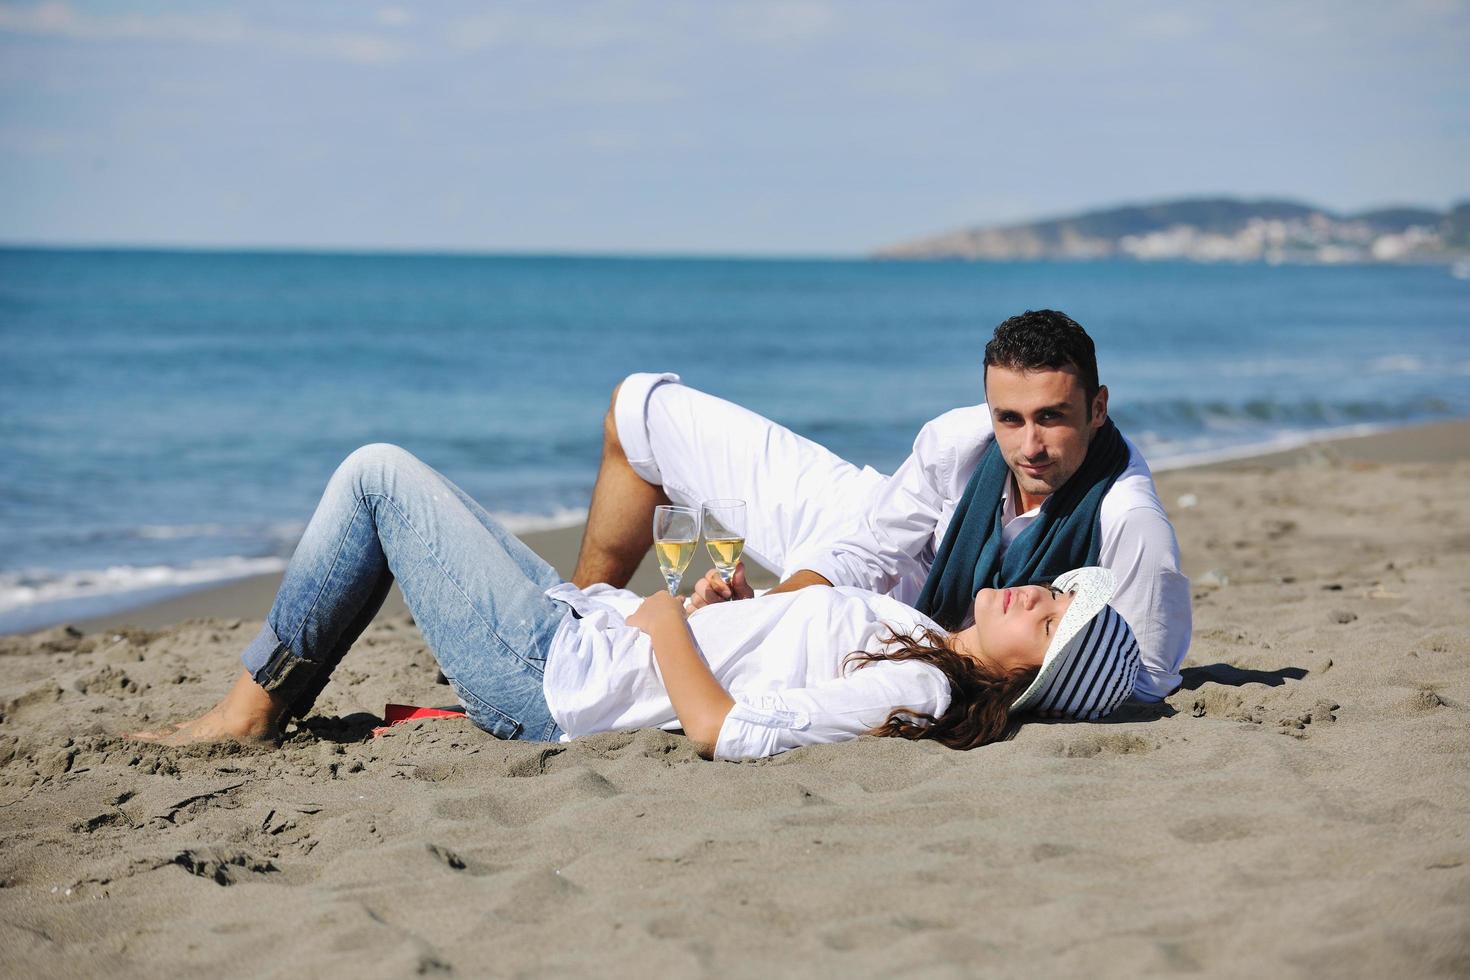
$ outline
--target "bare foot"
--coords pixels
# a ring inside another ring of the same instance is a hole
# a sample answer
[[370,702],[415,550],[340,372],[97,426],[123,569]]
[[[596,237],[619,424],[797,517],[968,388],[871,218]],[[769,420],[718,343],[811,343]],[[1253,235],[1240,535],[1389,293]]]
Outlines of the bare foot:
[[242,672],[232,689],[220,703],[198,718],[172,725],[164,729],[129,733],[127,738],[176,746],[225,741],[251,743],[274,742],[279,735],[280,721],[286,706],[254,682],[248,673]]
[[222,703],[200,717],[187,721],[173,724],[163,729],[128,733],[126,738],[176,746],[225,741],[252,743],[274,742],[278,734],[277,725],[268,723],[264,724],[230,719]]

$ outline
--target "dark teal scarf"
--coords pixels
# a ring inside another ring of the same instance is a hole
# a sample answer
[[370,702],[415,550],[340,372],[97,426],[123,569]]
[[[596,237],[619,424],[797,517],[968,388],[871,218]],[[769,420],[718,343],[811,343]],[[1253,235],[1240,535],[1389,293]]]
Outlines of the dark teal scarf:
[[1048,582],[1068,570],[1097,564],[1101,542],[1099,515],[1103,497],[1128,464],[1128,446],[1110,418],[1096,433],[1081,468],[1042,504],[1038,517],[1001,554],[1002,497],[1011,474],[995,441],[988,447],[961,498],[915,607],[951,631],[967,617],[975,594],[983,588],[999,588]]

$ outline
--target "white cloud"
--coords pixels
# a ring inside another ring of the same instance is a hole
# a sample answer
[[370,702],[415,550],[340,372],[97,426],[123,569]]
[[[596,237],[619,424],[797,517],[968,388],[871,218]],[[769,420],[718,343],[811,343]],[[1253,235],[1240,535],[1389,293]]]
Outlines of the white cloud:
[[732,35],[758,43],[779,45],[804,43],[830,34],[837,25],[837,17],[831,4],[814,0],[801,0],[797,2],[775,1],[735,4],[723,8],[724,18]]
[[414,13],[402,7],[393,6],[381,8],[374,15],[375,22],[387,27],[401,27],[409,25],[415,21],[416,17]]
[[46,156],[67,157],[79,152],[92,152],[101,148],[97,140],[90,134],[52,127],[9,125],[0,128],[0,150],[27,156]]
[[1159,41],[1184,41],[1199,37],[1209,29],[1208,19],[1198,11],[1178,8],[1164,8],[1146,12],[1128,25],[1132,34],[1141,39]]
[[592,8],[560,8],[514,4],[482,12],[455,22],[449,29],[449,41],[456,46],[471,51],[502,46],[532,47],[559,50],[587,50],[646,38],[652,31],[651,26],[624,2],[602,3]]
[[608,74],[584,78],[548,89],[547,94],[555,101],[568,104],[605,106],[666,104],[679,100],[685,93],[681,87],[669,80],[659,80],[631,75]]
[[156,15],[132,13],[111,16],[82,13],[61,0],[49,0],[30,6],[0,4],[0,32],[66,38],[87,41],[154,41],[199,44],[265,46],[297,55],[366,64],[380,64],[400,60],[408,51],[401,43],[371,34],[349,32],[307,33],[258,27],[235,13],[168,14]]
[[653,4],[623,0],[599,0],[589,3],[561,6],[510,2],[456,21],[448,30],[451,43],[468,51],[509,45],[556,50],[585,50],[622,45],[658,49],[703,47],[714,37],[766,46],[784,46],[806,43],[832,34],[839,23],[833,5],[825,0],[746,0],[740,3],[699,5]]

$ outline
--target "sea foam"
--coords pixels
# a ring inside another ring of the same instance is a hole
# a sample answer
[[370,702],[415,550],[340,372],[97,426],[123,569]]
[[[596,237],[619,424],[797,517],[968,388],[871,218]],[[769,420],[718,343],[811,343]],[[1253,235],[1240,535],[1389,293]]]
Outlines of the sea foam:
[[55,572],[36,570],[0,573],[0,617],[19,608],[46,603],[124,594],[142,590],[179,589],[281,571],[286,567],[286,560],[278,557],[254,557],[230,556],[225,558],[205,560],[178,567],[165,565],[137,566],[120,565],[102,569]]

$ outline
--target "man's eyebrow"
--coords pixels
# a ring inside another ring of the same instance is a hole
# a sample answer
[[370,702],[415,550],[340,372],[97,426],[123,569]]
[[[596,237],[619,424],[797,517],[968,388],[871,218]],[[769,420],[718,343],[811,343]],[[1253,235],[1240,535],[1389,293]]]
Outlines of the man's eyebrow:
[[[1065,411],[1072,407],[1071,403],[1067,401],[1063,401],[1049,405],[1041,406],[1033,410],[1033,413],[1052,411],[1052,412]],[[998,414],[1025,414],[1020,411],[1013,408],[1002,406],[992,406],[992,410]]]

